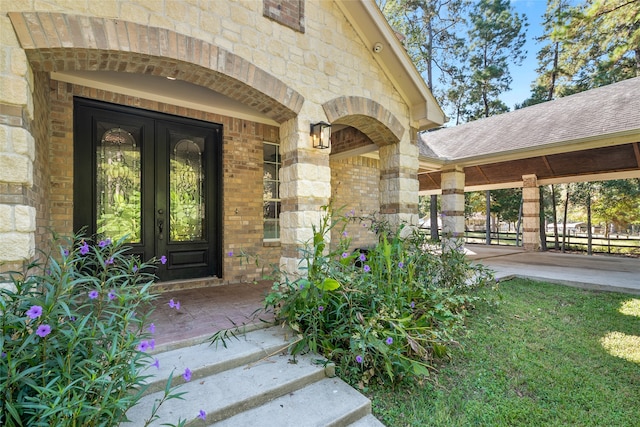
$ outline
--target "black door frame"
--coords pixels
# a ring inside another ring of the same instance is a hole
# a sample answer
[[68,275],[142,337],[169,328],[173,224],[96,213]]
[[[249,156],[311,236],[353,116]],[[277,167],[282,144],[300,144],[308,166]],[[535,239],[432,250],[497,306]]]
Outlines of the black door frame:
[[[205,152],[204,165],[207,176],[204,186],[206,204],[205,208],[207,221],[205,225],[206,249],[200,256],[206,258],[206,264],[184,262],[180,265],[181,260],[186,261],[186,254],[197,245],[190,243],[168,243],[168,236],[165,245],[172,246],[174,252],[165,254],[169,260],[166,265],[160,265],[156,273],[161,280],[170,280],[214,276],[222,277],[222,125],[100,101],[74,97],[74,182],[73,227],[75,232],[83,231],[89,237],[96,233],[97,214],[95,209],[97,198],[95,181],[97,173],[97,167],[95,154],[99,136],[95,134],[95,117],[106,120],[117,115],[122,125],[141,126],[142,191],[141,234],[142,245],[131,245],[133,254],[141,256],[143,260],[162,255],[157,253],[156,218],[157,204],[167,204],[169,197],[168,190],[156,195],[156,184],[162,174],[168,175],[169,154],[158,155],[160,150],[155,150],[158,139],[167,137],[159,134],[171,128],[197,128],[208,133]],[[82,136],[90,134],[90,143]],[[150,177],[150,170],[154,170],[154,176]]]

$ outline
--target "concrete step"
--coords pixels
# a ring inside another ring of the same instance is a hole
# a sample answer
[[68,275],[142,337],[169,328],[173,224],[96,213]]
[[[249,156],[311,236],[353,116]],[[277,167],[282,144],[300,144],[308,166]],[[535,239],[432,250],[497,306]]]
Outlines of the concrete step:
[[[275,326],[250,332],[236,339],[227,340],[227,346],[210,346],[206,343],[158,353],[153,356],[159,360],[160,368],[150,367],[149,389],[140,402],[126,414],[131,422],[122,423],[119,427],[135,427],[144,425],[163,393],[169,375],[173,372],[173,384],[180,384],[174,392],[185,393],[182,399],[171,399],[162,404],[156,413],[160,417],[149,425],[158,426],[167,423],[177,424],[178,420],[186,420],[186,426],[214,425],[219,426],[347,426],[353,424],[361,427],[382,426],[371,414],[370,400],[337,378],[326,378],[332,371],[331,367],[325,368],[317,355],[308,354],[296,357],[295,364],[287,350],[291,335],[290,331]],[[182,376],[186,367],[191,370],[191,380],[186,383]],[[201,410],[206,412],[206,421],[201,420],[198,416]]]
[[187,367],[192,371],[192,381],[227,370],[255,362],[268,356],[280,353],[286,353],[292,333],[289,329],[273,325],[273,327],[258,329],[243,335],[237,335],[226,340],[226,348],[221,341],[214,344],[207,342],[152,354],[153,357],[158,359],[159,367],[151,366],[144,373],[149,376],[144,384],[148,384],[147,394],[164,390],[169,375],[173,372],[172,384],[177,385],[185,382],[182,375]]
[[338,378],[325,378],[301,389],[287,394],[260,406],[215,423],[209,426],[222,427],[254,426],[267,427],[310,427],[347,426],[369,415],[371,410],[370,401],[364,396]]

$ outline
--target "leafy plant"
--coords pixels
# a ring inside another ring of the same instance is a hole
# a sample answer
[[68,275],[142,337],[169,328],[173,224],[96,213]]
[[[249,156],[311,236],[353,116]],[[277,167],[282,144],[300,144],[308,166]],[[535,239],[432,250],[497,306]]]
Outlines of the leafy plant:
[[[325,207],[325,214],[319,227],[314,227],[313,240],[303,249],[301,267],[305,275],[296,277],[276,268],[274,285],[266,300],[266,306],[274,308],[277,317],[300,334],[290,349],[293,355],[308,350],[319,353],[336,363],[342,377],[365,388],[372,378],[385,379],[395,383],[408,376],[428,376],[433,371],[433,359],[447,357],[453,344],[452,333],[462,325],[462,320],[477,298],[472,291],[494,282],[490,272],[479,265],[471,265],[459,250],[443,251],[432,245],[425,235],[406,226],[392,233],[388,224],[376,221],[371,227],[379,233],[379,242],[374,248],[349,250],[350,240],[343,229],[353,217],[334,215],[330,207]],[[343,237],[334,245],[327,245],[327,236],[334,227],[339,227]]]
[[[156,259],[144,264],[129,255],[121,241],[114,243],[107,239],[95,244],[86,238],[79,237],[62,242],[59,257],[48,256],[45,265],[28,265],[23,272],[8,273],[1,281],[10,281],[10,286],[0,289],[0,424],[8,426],[110,426],[126,420],[126,411],[137,403],[145,391],[144,380],[148,377],[143,371],[150,366],[150,356],[145,352],[155,346],[147,320],[154,296],[149,290],[154,280],[153,270]],[[168,391],[162,401],[182,394]]]

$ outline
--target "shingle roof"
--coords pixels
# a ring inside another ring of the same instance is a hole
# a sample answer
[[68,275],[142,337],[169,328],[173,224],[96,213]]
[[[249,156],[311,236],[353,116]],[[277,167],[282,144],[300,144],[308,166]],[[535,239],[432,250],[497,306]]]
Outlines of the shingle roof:
[[494,154],[502,154],[517,151],[533,151],[556,144],[596,137],[605,137],[631,131],[640,131],[640,77],[638,77],[518,110],[453,127],[419,134],[420,157],[424,158],[451,161]]

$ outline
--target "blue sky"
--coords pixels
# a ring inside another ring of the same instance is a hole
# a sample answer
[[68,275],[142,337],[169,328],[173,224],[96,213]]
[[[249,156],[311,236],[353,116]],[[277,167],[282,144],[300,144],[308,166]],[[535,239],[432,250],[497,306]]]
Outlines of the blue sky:
[[541,23],[543,15],[546,9],[547,0],[511,0],[512,5],[518,14],[526,14],[529,25],[527,29],[527,43],[524,45],[527,52],[527,58],[520,67],[511,66],[510,70],[513,81],[511,85],[511,91],[505,93],[500,97],[512,111],[516,103],[520,103],[529,97],[531,83],[535,80],[537,64],[536,55],[541,45],[536,42],[535,38],[542,35],[543,31]]

